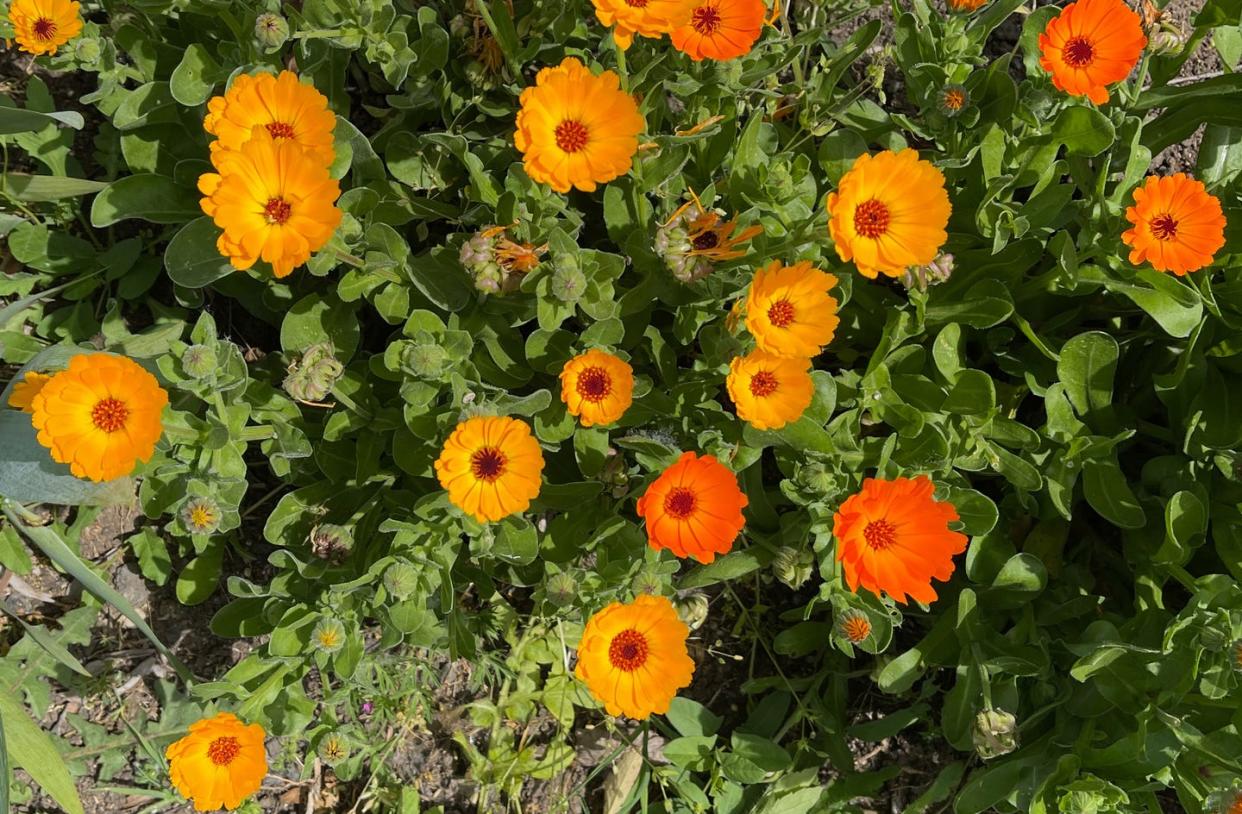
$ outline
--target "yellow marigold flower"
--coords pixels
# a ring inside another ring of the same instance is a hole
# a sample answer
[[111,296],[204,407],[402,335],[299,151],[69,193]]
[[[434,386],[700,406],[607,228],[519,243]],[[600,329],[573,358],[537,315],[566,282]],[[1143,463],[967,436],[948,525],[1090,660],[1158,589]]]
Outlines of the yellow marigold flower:
[[658,38],[689,22],[693,5],[692,0],[593,0],[597,18],[604,26],[614,26],[613,37],[619,47],[623,50],[630,48],[634,34],[654,38]]
[[837,283],[836,277],[813,267],[809,261],[801,261],[791,266],[785,266],[779,261],[773,261],[756,273],[749,288],[745,306],[745,324],[760,349],[779,356],[807,358],[815,357],[832,340],[839,324],[837,300],[828,293]]
[[49,375],[29,370],[25,375],[23,380],[14,383],[8,399],[9,406],[27,413],[31,413],[33,400],[52,377]]
[[234,80],[224,95],[212,98],[208,104],[208,113],[203,122],[204,129],[218,138],[210,145],[213,153],[220,150],[238,150],[250,138],[255,127],[262,126],[276,140],[291,140],[318,158],[319,162],[326,166],[331,164],[335,157],[334,142],[335,116],[328,108],[328,99],[310,84],[302,81],[292,71],[282,71],[277,77],[264,72],[256,75],[241,74]]
[[38,432],[38,442],[50,449],[53,460],[69,465],[74,476],[95,481],[107,481],[130,474],[139,461],[148,462],[163,431],[161,413],[168,403],[168,397],[153,375],[128,358],[99,353],[73,356],[67,369],[52,376],[33,399],[31,407],[33,425]]
[[183,796],[193,801],[196,811],[235,810],[252,794],[258,791],[268,771],[268,767],[264,745],[265,731],[259,724],[244,725],[234,714],[221,712],[212,718],[200,720],[190,726],[188,734],[168,747],[166,751],[172,783]]
[[255,127],[251,138],[236,151],[217,151],[212,157],[218,172],[200,175],[201,208],[223,231],[216,246],[236,269],[249,269],[259,258],[270,264],[276,277],[285,277],[328,243],[343,217],[335,202],[341,193],[338,182],[330,178],[327,167],[315,153],[306,152],[296,141],[274,138],[265,127]]
[[542,452],[527,423],[508,417],[475,417],[459,423],[446,442],[434,466],[440,485],[448,491],[450,502],[481,523],[495,521],[525,510],[540,491],[544,462]]
[[50,55],[55,53],[60,47],[79,35],[83,25],[80,13],[80,3],[67,0],[11,0],[8,16],[14,30],[14,36],[21,50],[36,55]]
[[864,277],[875,278],[878,273],[900,278],[908,267],[931,263],[947,239],[946,228],[951,211],[943,174],[929,162],[919,158],[915,150],[905,149],[899,152],[883,151],[874,156],[863,154],[839,182],[837,191],[828,196],[829,230],[839,256],[845,261],[853,261]]
[[809,372],[810,359],[781,357],[757,349],[749,354],[732,360],[726,383],[730,397],[735,405],[738,416],[758,430],[776,430],[799,418],[811,403],[815,388]]
[[583,426],[588,427],[598,424],[610,424],[618,420],[631,405],[634,379],[632,367],[622,359],[597,349],[592,349],[569,360],[560,374],[561,397],[571,415],[578,417]]
[[632,96],[621,90],[618,74],[606,70],[596,77],[579,60],[569,57],[558,66],[541,69],[534,85],[522,91],[516,122],[515,144],[524,156],[525,171],[533,179],[563,193],[574,187],[584,191],[594,191],[598,183],[606,183],[629,171],[638,146],[638,134],[645,128],[645,122]]
[[640,719],[667,712],[671,701],[679,689],[690,686],[695,666],[685,646],[689,630],[667,598],[643,593],[630,604],[613,603],[591,617],[585,627],[579,648],[575,675],[586,684],[593,696],[604,704],[608,714]]

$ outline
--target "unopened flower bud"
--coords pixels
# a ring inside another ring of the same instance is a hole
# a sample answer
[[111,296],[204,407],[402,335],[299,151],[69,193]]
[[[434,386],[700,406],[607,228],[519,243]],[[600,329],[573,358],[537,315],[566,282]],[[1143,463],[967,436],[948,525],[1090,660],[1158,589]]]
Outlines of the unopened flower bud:
[[218,358],[214,349],[206,345],[196,344],[188,347],[183,353],[181,358],[182,366],[186,374],[196,379],[206,379],[216,373],[218,366]]
[[673,604],[681,620],[692,630],[698,629],[707,619],[709,608],[709,600],[705,594],[695,592],[674,599]]
[[405,600],[417,591],[421,576],[421,569],[409,562],[402,561],[393,564],[384,572],[383,583],[388,592],[397,600]]
[[968,105],[970,100],[969,93],[961,84],[949,84],[941,88],[938,97],[938,107],[941,113],[950,118],[958,116]]
[[549,601],[557,605],[564,606],[571,604],[576,597],[578,588],[577,583],[573,576],[565,572],[558,572],[548,579],[546,585],[546,595]]
[[209,497],[200,496],[191,498],[185,502],[180,512],[180,518],[187,531],[194,535],[210,535],[218,530],[222,513],[217,503]]
[[550,291],[553,297],[563,303],[569,304],[578,302],[585,292],[587,284],[586,276],[579,267],[576,258],[568,257],[557,258],[556,268],[552,275],[550,282]]
[[447,353],[440,345],[431,343],[415,343],[406,346],[403,351],[401,359],[403,368],[414,375],[426,379],[438,379],[444,371],[447,360]]
[[954,256],[948,253],[941,253],[931,263],[920,266],[908,267],[901,280],[903,284],[908,290],[917,288],[921,291],[926,291],[928,287],[947,281],[950,277],[955,267]]
[[346,632],[343,624],[337,619],[323,617],[318,622],[312,632],[311,640],[314,647],[323,652],[331,654],[340,650],[344,645],[346,637]]
[[259,43],[267,49],[279,48],[288,40],[290,33],[290,27],[288,22],[283,16],[273,13],[264,13],[257,16],[254,29],[255,36]]
[[631,586],[633,592],[637,595],[647,594],[654,595],[660,595],[664,589],[664,583],[659,574],[651,570],[645,568],[633,578]]
[[822,493],[831,493],[838,489],[837,477],[825,464],[816,461],[798,467],[796,477],[798,483],[815,492]]
[[972,738],[976,752],[984,759],[991,759],[1012,752],[1017,746],[1016,717],[1005,710],[986,709],[977,714],[972,727]]
[[338,564],[344,561],[353,547],[353,540],[351,531],[344,527],[332,524],[324,524],[316,527],[311,533],[309,540],[313,555],[332,564]]
[[317,752],[321,761],[330,767],[335,767],[348,758],[352,750],[350,742],[340,733],[332,732],[321,740]]
[[1211,652],[1220,652],[1228,646],[1230,642],[1230,635],[1219,628],[1210,624],[1204,624],[1199,631],[1199,642],[1205,649]]
[[802,586],[811,576],[815,561],[813,551],[785,546],[778,550],[772,564],[774,573],[777,579],[792,589],[796,589]]
[[1186,39],[1184,33],[1170,24],[1159,27],[1150,37],[1150,49],[1152,54],[1158,56],[1175,56],[1181,53],[1185,45]]
[[868,615],[862,611],[855,608],[849,608],[839,614],[834,626],[834,632],[842,639],[853,645],[858,645],[864,642],[872,635],[873,627]]
[[100,59],[102,50],[99,42],[96,38],[84,37],[79,39],[75,45],[75,55],[78,61],[84,64],[94,64]]

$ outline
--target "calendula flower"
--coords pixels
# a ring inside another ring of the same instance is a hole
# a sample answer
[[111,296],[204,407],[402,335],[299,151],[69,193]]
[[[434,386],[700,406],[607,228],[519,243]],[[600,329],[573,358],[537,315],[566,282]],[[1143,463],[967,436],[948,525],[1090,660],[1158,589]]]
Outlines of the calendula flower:
[[73,356],[67,369],[53,375],[32,400],[31,412],[39,443],[50,449],[53,460],[69,465],[74,476],[95,481],[106,481],[130,474],[139,461],[148,462],[163,431],[161,414],[169,399],[153,375],[130,359],[99,353]]
[[950,118],[955,117],[963,111],[969,101],[969,93],[964,86],[957,84],[949,84],[940,89],[938,99],[938,107],[941,113]]
[[902,604],[909,597],[926,604],[938,598],[931,579],[944,581],[950,578],[954,569],[953,557],[966,549],[966,535],[949,530],[948,524],[960,518],[953,504],[933,499],[934,485],[926,476],[888,480],[868,478],[863,483],[861,491],[849,497],[834,515],[834,531],[837,561],[842,562],[847,584],[855,592],[860,586],[878,595],[883,592]]
[[337,652],[344,646],[347,635],[343,624],[337,619],[323,617],[318,622],[312,632],[311,639],[312,644],[320,651],[331,654]]
[[871,635],[873,627],[868,616],[858,609],[850,608],[842,612],[837,618],[835,627],[837,634],[851,644],[856,645],[862,643]]
[[629,604],[613,603],[592,616],[586,624],[579,647],[575,676],[586,684],[593,696],[605,705],[608,714],[639,719],[667,712],[678,690],[691,684],[695,666],[687,651],[686,642],[689,631],[668,599],[662,596],[642,594]]
[[705,277],[714,270],[714,264],[741,257],[746,253],[745,244],[764,231],[761,225],[753,225],[739,230],[737,218],[723,221],[723,213],[705,208],[692,191],[691,200],[678,209],[669,220],[658,228],[654,242],[655,248],[675,277],[681,282],[690,283]]
[[67,0],[12,0],[8,14],[20,50],[37,56],[54,54],[60,47],[79,35],[83,24],[80,14],[80,3]]
[[201,175],[197,187],[206,196],[199,201],[202,209],[223,231],[216,248],[238,269],[248,269],[261,259],[270,264],[276,277],[283,278],[308,260],[312,253],[326,245],[341,222],[342,213],[334,204],[340,194],[339,183],[331,178],[319,154],[308,152],[291,138],[275,139],[266,127],[255,127],[251,139],[235,150],[216,151],[212,157],[218,172]]
[[779,261],[773,261],[756,273],[750,285],[745,304],[745,324],[760,349],[774,355],[808,359],[818,354],[833,339],[839,320],[837,314],[839,302],[828,293],[837,283],[836,277],[813,267],[807,260],[786,267]]
[[180,513],[182,523],[191,534],[200,535],[208,535],[214,533],[219,527],[221,516],[219,505],[209,497],[194,497],[185,502]]
[[706,58],[721,61],[729,60],[749,53],[760,35],[765,21],[766,9],[763,0],[695,0],[688,22],[671,32],[670,37],[674,47],[691,57],[695,62]]
[[265,731],[259,724],[244,725],[234,714],[223,712],[212,718],[200,720],[190,726],[188,734],[168,747],[166,751],[172,783],[183,796],[193,801],[196,811],[214,811],[222,807],[231,810],[237,809],[247,797],[259,790],[268,768],[264,745]]
[[948,0],[948,5],[951,10],[961,12],[972,12],[977,10],[986,4],[989,0]]
[[8,406],[29,413],[33,412],[32,404],[34,399],[41,391],[46,383],[51,380],[52,376],[34,371],[28,371],[22,380],[14,383],[8,399]]
[[540,490],[544,462],[542,452],[527,423],[508,417],[475,417],[459,423],[446,442],[434,466],[441,486],[448,491],[450,502],[481,523],[499,520],[527,509]]
[[524,168],[530,178],[563,193],[574,187],[589,191],[628,172],[638,147],[638,134],[645,128],[645,122],[632,96],[622,90],[616,73],[607,70],[595,76],[577,59],[567,56],[559,66],[541,69],[536,78],[536,85],[522,91],[516,122],[515,144],[524,156]]
[[561,397],[571,415],[577,417],[583,426],[588,427],[598,424],[610,424],[618,420],[631,405],[634,379],[632,367],[622,359],[597,349],[592,349],[569,360],[560,373]]
[[879,272],[894,277],[902,276],[908,266],[930,264],[947,240],[946,228],[951,211],[943,174],[929,162],[920,159],[914,150],[904,149],[899,152],[883,151],[873,156],[864,153],[840,180],[837,190],[828,196],[829,230],[839,256],[845,261],[853,261],[864,277],[875,278]]
[[295,73],[286,70],[275,76],[268,73],[242,74],[236,77],[224,95],[212,98],[208,104],[208,113],[203,122],[204,129],[217,137],[210,146],[213,153],[222,150],[237,151],[250,139],[256,127],[263,127],[275,141],[293,141],[326,168],[335,159],[334,138],[336,118],[328,108],[328,99],[309,83],[301,81]]
[[1048,24],[1038,39],[1041,67],[1049,73],[1055,87],[1073,96],[1087,96],[1094,104],[1105,104],[1110,97],[1106,85],[1125,79],[1137,63],[1147,43],[1140,17],[1122,0],[1078,0],[1067,5]]
[[636,513],[645,520],[649,544],[654,549],[668,549],[679,557],[691,557],[702,563],[711,563],[718,554],[728,553],[745,523],[742,510],[749,502],[737,484],[736,475],[712,456],[685,452],[653,482],[637,502]]
[[757,430],[776,430],[799,418],[811,403],[815,388],[810,375],[810,360],[805,358],[780,357],[761,350],[756,350],[745,356],[733,358],[725,385],[740,417]]
[[1128,259],[1134,265],[1149,261],[1155,269],[1181,276],[1208,266],[1225,243],[1224,230],[1226,222],[1219,199],[1207,192],[1203,183],[1182,173],[1166,177],[1148,177],[1144,185],[1133,191],[1135,205],[1126,209],[1126,218],[1134,226],[1122,234],[1122,240],[1132,248]]
[[671,32],[689,21],[691,9],[691,0],[593,0],[597,18],[604,26],[613,26],[613,38],[623,51],[629,48],[635,34],[655,38]]

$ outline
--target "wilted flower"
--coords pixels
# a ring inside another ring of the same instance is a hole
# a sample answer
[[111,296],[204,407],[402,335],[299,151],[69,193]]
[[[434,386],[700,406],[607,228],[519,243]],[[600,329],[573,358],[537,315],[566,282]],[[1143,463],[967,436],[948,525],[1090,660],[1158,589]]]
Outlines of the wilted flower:
[[485,293],[508,293],[517,290],[522,278],[540,263],[540,255],[547,251],[547,245],[537,246],[527,243],[518,243],[508,237],[507,227],[489,226],[472,236],[463,244],[459,254],[459,260],[472,277],[476,288]]
[[796,589],[802,586],[811,577],[815,561],[813,552],[788,546],[782,546],[776,553],[773,563],[773,571],[777,579],[792,589]]
[[180,517],[183,524],[190,533],[196,535],[209,535],[218,530],[221,517],[221,512],[217,503],[209,497],[194,497],[184,503],[180,513]]
[[835,632],[843,639],[853,645],[857,645],[863,642],[872,634],[873,626],[867,614],[855,608],[849,608],[839,614],[835,624]]
[[288,21],[281,15],[268,12],[257,16],[254,28],[255,37],[264,48],[273,49],[278,48],[287,41],[290,33],[290,27]]
[[902,284],[909,290],[917,289],[924,292],[931,286],[937,285],[949,279],[955,267],[954,256],[948,253],[940,253],[930,264],[908,267],[901,279]]
[[323,524],[318,526],[311,532],[309,540],[312,553],[317,557],[334,564],[339,564],[347,557],[353,546],[353,540],[351,531],[344,527],[332,524]]
[[938,96],[938,107],[941,113],[949,117],[957,117],[966,107],[970,100],[968,91],[961,84],[948,84],[941,89]]
[[393,564],[384,572],[383,583],[388,592],[400,601],[407,598],[417,590],[422,571],[412,563],[402,561]]
[[654,243],[655,249],[675,278],[684,283],[690,283],[706,277],[714,270],[714,263],[742,257],[746,252],[744,248],[738,249],[763,231],[763,226],[755,225],[734,233],[738,225],[737,218],[722,223],[723,211],[706,209],[691,189],[691,200],[678,209],[669,220],[658,228]]
[[318,750],[318,756],[323,763],[331,767],[335,767],[348,758],[351,752],[350,742],[340,733],[332,732],[321,740]]
[[204,379],[216,373],[218,366],[218,358],[214,349],[206,345],[194,344],[186,348],[181,357],[182,366],[186,374],[196,379]]
[[577,592],[577,581],[569,574],[565,572],[558,572],[548,579],[546,585],[546,594],[549,600],[558,605],[568,605],[575,599]]
[[984,759],[991,759],[1012,752],[1017,746],[1016,717],[1005,710],[985,709],[976,715],[972,728],[972,738],[976,752]]
[[709,610],[709,599],[704,593],[694,592],[673,599],[673,604],[681,620],[692,630],[698,629],[706,621]]
[[284,389],[296,400],[307,403],[321,402],[329,393],[344,371],[344,366],[333,356],[332,347],[326,343],[320,343],[307,348],[300,361],[290,365],[289,374],[283,382]]

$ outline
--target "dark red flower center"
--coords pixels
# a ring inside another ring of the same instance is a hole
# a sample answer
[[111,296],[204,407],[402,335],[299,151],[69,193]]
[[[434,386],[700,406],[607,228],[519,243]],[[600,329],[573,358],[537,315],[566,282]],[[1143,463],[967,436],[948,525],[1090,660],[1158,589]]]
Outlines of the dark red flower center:
[[115,433],[124,427],[130,413],[128,407],[122,402],[114,398],[107,398],[98,402],[93,408],[91,414],[92,421],[95,427],[106,433]]
[[292,125],[284,122],[273,122],[266,125],[267,130],[274,139],[293,139],[295,135],[294,129]]
[[633,672],[643,666],[647,660],[649,649],[646,637],[634,629],[627,629],[616,635],[609,646],[609,661],[615,668],[628,672]]
[[691,489],[684,487],[674,487],[666,496],[664,502],[664,508],[667,514],[676,519],[683,520],[687,518],[694,512],[697,502],[696,494]]
[[611,393],[611,378],[605,370],[599,367],[589,367],[579,374],[576,385],[577,392],[583,399],[594,402],[600,402]]
[[795,319],[795,309],[791,302],[786,299],[781,299],[771,305],[768,310],[768,318],[771,324],[778,328],[784,328],[789,326]]
[[44,17],[40,17],[35,20],[32,27],[32,31],[36,38],[46,41],[51,41],[55,36],[57,29],[57,24],[51,19]]
[[718,10],[709,4],[695,8],[692,15],[691,24],[698,33],[704,36],[710,36],[721,27],[722,18]]
[[472,454],[471,461],[471,471],[475,478],[491,483],[498,479],[504,473],[507,460],[504,454],[499,450],[493,447],[483,447]]
[[212,741],[208,748],[207,755],[214,764],[221,766],[225,766],[232,762],[240,751],[240,745],[235,737],[227,736],[218,738]]
[[772,372],[766,370],[757,372],[751,379],[749,386],[750,392],[756,397],[765,397],[770,395],[778,389],[778,380]]
[[291,215],[292,207],[283,197],[273,197],[266,202],[264,209],[264,216],[267,223],[277,225],[282,225],[288,221]]
[[1095,55],[1095,49],[1091,41],[1082,36],[1074,36],[1066,43],[1063,50],[1064,59],[1067,64],[1074,68],[1083,68],[1088,66],[1093,62]]
[[854,226],[857,233],[864,237],[874,239],[883,235],[888,229],[890,218],[890,212],[886,205],[875,199],[871,199],[862,203],[854,210]]
[[706,250],[714,248],[719,244],[719,235],[714,231],[706,231],[694,238],[692,244],[695,250]]
[[870,522],[864,529],[863,535],[866,542],[873,550],[881,551],[886,549],[894,544],[896,530],[894,526],[886,520],[881,519]]
[[645,8],[648,4],[648,0],[626,0],[627,5],[634,8]]
[[1152,233],[1158,240],[1167,241],[1176,238],[1178,230],[1178,222],[1169,213],[1165,213],[1156,216],[1151,221],[1151,229]]
[[578,152],[585,148],[588,142],[589,133],[585,125],[578,121],[567,119],[558,124],[555,130],[555,140],[558,147],[568,153]]

